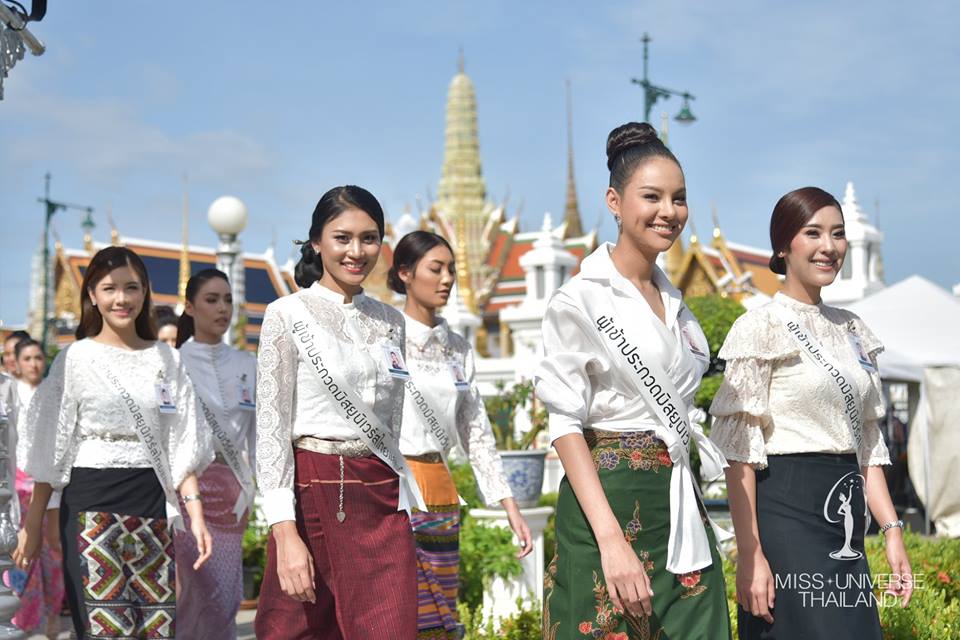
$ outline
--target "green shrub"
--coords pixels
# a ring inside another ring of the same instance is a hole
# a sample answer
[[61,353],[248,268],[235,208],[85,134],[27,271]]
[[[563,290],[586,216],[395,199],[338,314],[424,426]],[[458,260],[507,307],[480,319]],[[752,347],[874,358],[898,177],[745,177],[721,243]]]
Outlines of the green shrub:
[[466,630],[464,640],[538,640],[542,639],[541,622],[541,610],[533,603],[526,603],[521,599],[517,600],[517,612],[500,622],[499,630],[495,631],[491,620],[484,626],[479,609],[472,609],[461,603],[458,608],[459,616]]

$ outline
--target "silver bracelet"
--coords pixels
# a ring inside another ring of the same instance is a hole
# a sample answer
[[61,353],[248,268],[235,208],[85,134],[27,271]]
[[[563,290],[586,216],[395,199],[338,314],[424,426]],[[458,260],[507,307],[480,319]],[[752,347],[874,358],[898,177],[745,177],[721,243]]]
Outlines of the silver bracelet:
[[905,526],[904,520],[898,520],[890,522],[886,524],[879,528],[879,533],[883,534],[887,531],[893,528],[898,527],[903,530]]
[[189,494],[189,495],[182,496],[183,503],[187,503],[193,501],[198,501],[202,502],[201,495],[199,494]]

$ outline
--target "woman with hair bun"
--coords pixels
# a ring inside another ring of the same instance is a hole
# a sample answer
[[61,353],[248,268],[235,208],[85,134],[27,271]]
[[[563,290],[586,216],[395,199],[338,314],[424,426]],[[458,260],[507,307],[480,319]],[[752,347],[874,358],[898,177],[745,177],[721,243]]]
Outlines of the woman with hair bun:
[[177,628],[181,637],[209,640],[234,640],[237,635],[235,619],[243,593],[242,540],[254,498],[255,402],[256,359],[253,355],[224,342],[224,336],[229,328],[233,303],[230,284],[225,273],[209,267],[194,274],[186,283],[185,308],[176,328],[177,345],[198,397],[202,428],[209,431],[216,453],[215,460],[198,479],[205,503],[205,518],[214,540],[212,560],[196,571],[191,568],[198,554],[193,538],[180,532],[175,537],[179,583]]
[[269,304],[261,328],[257,389],[257,476],[265,517],[271,528],[267,562],[255,626],[260,640],[300,638],[415,638],[417,625],[416,554],[407,511],[426,508],[399,447],[405,381],[410,377],[404,365],[404,323],[400,312],[366,296],[361,286],[379,258],[384,230],[384,214],[372,193],[355,185],[330,189],[318,202],[294,277],[302,290]]
[[841,206],[832,195],[816,187],[804,187],[784,195],[775,206],[770,222],[771,270],[785,276],[783,287],[770,303],[747,312],[734,323],[718,355],[727,362],[723,382],[710,408],[715,420],[710,437],[728,458],[727,487],[738,545],[737,590],[739,638],[795,638],[878,639],[882,636],[863,544],[869,506],[883,533],[892,576],[891,592],[907,603],[912,591],[911,571],[902,536],[903,525],[892,504],[881,465],[891,464],[877,421],[886,416],[876,356],[884,349],[878,339],[854,313],[822,304],[821,292],[840,272],[848,248]]
[[52,495],[60,504],[60,529],[68,600],[77,638],[175,638],[175,546],[171,530],[183,529],[178,490],[190,519],[190,533],[199,552],[193,567],[197,570],[210,557],[212,541],[205,522],[197,478],[214,457],[207,430],[198,430],[195,391],[178,352],[157,340],[151,314],[150,284],[145,266],[137,254],[124,247],[107,247],[94,255],[85,271],[81,291],[81,319],[75,335],[78,340],[60,352],[32,400],[17,452],[23,470],[36,481],[14,560],[21,569],[35,559],[40,548],[43,516]]
[[483,497],[490,506],[502,505],[520,544],[519,558],[533,550],[530,532],[506,481],[485,407],[475,383],[475,354],[466,340],[452,331],[436,311],[446,304],[456,278],[455,259],[451,248],[444,238],[428,231],[415,231],[401,238],[394,250],[394,262],[388,274],[388,285],[397,293],[406,295],[404,310],[407,362],[412,378],[407,382],[400,447],[417,481],[428,509],[411,515],[417,547],[418,567],[418,637],[433,639],[457,638],[457,610],[460,510],[459,498],[446,463],[449,452],[457,446],[467,453]]
[[567,474],[561,482],[556,512],[557,552],[545,576],[543,638],[728,638],[730,633],[722,568],[713,528],[706,516],[689,460],[691,440],[696,442],[705,479],[721,476],[725,462],[700,429],[703,413],[693,408],[693,399],[709,361],[707,341],[696,320],[655,260],[678,239],[688,216],[684,175],[678,162],[648,123],[629,123],[612,130],[606,143],[610,181],[605,200],[618,225],[617,243],[604,243],[581,263],[579,273],[559,289],[550,300],[543,322],[545,355],[535,374],[536,392],[549,411],[549,432]]

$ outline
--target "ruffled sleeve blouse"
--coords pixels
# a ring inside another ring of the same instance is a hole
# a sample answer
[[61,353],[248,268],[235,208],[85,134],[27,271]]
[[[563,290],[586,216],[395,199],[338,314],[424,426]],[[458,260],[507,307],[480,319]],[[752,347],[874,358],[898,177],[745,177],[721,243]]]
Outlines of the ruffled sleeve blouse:
[[[864,422],[860,458],[866,466],[890,464],[889,455],[877,422],[886,415],[876,358],[884,347],[870,329],[852,312],[822,304],[811,306],[778,292],[771,303],[747,312],[734,323],[719,353],[719,357],[727,362],[723,380],[709,411],[715,418],[709,436],[728,459],[748,463],[758,469],[766,468],[768,455],[814,452],[823,453],[855,453],[854,441],[835,390],[825,376],[802,357],[798,346],[769,305],[780,304],[792,310],[821,345],[853,375],[859,391]],[[873,364],[871,371],[859,363],[850,339],[851,334],[858,337]]]

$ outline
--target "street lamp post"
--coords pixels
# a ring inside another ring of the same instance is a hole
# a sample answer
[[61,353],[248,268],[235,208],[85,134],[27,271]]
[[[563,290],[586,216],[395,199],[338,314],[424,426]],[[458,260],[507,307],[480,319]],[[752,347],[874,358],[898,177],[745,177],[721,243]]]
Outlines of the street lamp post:
[[641,40],[643,47],[643,79],[631,78],[632,83],[640,85],[644,91],[644,104],[645,122],[650,122],[652,108],[659,99],[667,99],[671,96],[683,97],[683,102],[681,108],[674,119],[681,124],[692,124],[696,119],[690,108],[690,101],[696,97],[685,91],[677,91],[653,84],[649,80],[648,72],[649,44],[653,39],[645,32]]
[[245,266],[242,260],[237,261],[237,256],[242,255],[241,246],[238,235],[246,227],[248,212],[244,202],[233,196],[220,196],[208,208],[208,223],[219,236],[219,244],[217,250],[217,268],[229,276],[233,301],[233,308],[229,330],[223,339],[229,344],[236,345],[239,338],[237,331],[245,301]]
[[49,172],[45,175],[45,196],[37,200],[45,205],[45,214],[43,244],[43,289],[42,320],[42,333],[41,342],[45,351],[48,345],[48,339],[50,315],[50,269],[49,232],[52,217],[58,210],[77,209],[87,213],[87,220],[92,224],[92,216],[93,208],[89,207],[66,203],[57,202],[50,200],[50,186],[51,176]]

